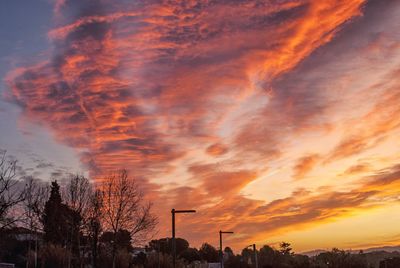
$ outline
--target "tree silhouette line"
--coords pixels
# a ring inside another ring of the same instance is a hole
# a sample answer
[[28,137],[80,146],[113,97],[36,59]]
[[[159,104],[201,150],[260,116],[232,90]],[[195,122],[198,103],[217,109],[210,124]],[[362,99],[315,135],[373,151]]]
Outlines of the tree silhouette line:
[[[105,177],[94,186],[86,177],[79,175],[72,175],[61,185],[55,180],[49,184],[31,177],[18,178],[16,160],[8,160],[4,152],[0,159],[0,262],[14,263],[18,267],[35,267],[48,268],[52,267],[71,268],[90,267],[94,268],[157,267],[172,268],[172,238],[153,239],[143,248],[134,247],[146,243],[155,229],[158,221],[152,212],[152,205],[146,201],[137,181],[129,177],[125,169]],[[282,242],[278,249],[265,245],[254,252],[252,248],[244,248],[239,254],[235,254],[229,246],[223,250],[224,268],[250,268],[255,267],[257,255],[258,267],[265,268],[400,268],[400,253],[362,253],[355,254],[334,248],[328,252],[324,252],[312,257],[293,253],[290,243]],[[202,268],[209,263],[219,263],[219,250],[207,243],[203,243],[199,249],[190,246],[188,241],[182,238],[176,238],[177,267]]]

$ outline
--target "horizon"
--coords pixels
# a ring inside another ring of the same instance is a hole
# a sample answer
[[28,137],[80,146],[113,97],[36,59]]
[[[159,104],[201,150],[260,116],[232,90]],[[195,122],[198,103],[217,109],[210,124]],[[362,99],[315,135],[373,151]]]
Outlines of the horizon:
[[65,181],[69,174],[82,174],[94,182],[117,170],[126,169],[139,184],[159,221],[156,238],[171,236],[171,209],[196,209],[195,215],[177,215],[177,236],[187,239],[197,249],[203,241],[218,247],[218,230],[235,231],[224,239],[224,244],[237,251],[250,244],[275,246],[282,241],[290,242],[295,252],[334,248],[353,249],[400,245],[400,101],[400,1],[391,0],[267,1],[172,1],[162,4],[156,1],[63,0],[7,1],[0,2],[0,37],[0,130],[0,151],[17,160],[19,176],[32,176],[47,182],[52,180]]

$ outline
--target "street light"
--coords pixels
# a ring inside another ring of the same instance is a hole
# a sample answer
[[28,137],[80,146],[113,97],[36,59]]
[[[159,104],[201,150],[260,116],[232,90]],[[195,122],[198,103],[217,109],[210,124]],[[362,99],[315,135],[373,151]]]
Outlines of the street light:
[[256,246],[257,245],[253,244],[246,247],[247,248],[252,247],[253,249],[255,261],[255,268],[258,268],[258,260],[257,255]]
[[195,210],[175,210],[174,207],[171,211],[172,217],[172,238],[173,256],[173,267],[175,268],[176,266],[176,248],[175,231],[175,214],[178,213],[194,213],[197,211]]
[[220,258],[221,268],[223,268],[223,256],[222,241],[222,234],[232,234],[235,232],[229,231],[221,231],[220,229],[219,233],[220,239]]

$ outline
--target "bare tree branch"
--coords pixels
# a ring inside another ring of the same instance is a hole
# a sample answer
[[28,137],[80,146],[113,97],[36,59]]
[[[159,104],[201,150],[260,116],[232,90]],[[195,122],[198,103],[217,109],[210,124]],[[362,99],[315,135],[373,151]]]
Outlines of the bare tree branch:
[[0,230],[8,227],[16,221],[9,215],[10,209],[19,203],[24,200],[24,194],[22,190],[17,187],[18,181],[16,178],[16,160],[8,160],[5,151],[1,157],[0,155]]
[[[103,198],[103,204],[104,226],[106,230],[110,230],[116,235],[118,231],[125,230],[129,231],[133,241],[140,241],[155,229],[154,228],[157,223],[157,219],[151,212],[151,204],[144,204],[144,196],[135,180],[128,178],[128,174],[126,170],[122,170],[115,174],[106,178],[101,187]],[[114,258],[116,249],[114,245],[113,254],[113,260]]]
[[49,194],[49,187],[41,181],[37,179],[31,177],[27,177],[25,180],[24,198],[23,203],[24,213],[23,222],[29,229],[37,231],[42,229],[42,224],[41,217],[42,217],[46,201],[48,200]]

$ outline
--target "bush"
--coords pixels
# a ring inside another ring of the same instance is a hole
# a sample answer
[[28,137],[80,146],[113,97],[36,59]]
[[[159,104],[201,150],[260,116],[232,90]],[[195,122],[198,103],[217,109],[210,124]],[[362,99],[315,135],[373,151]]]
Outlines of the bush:
[[[147,256],[147,260],[146,267],[151,268],[163,267],[164,268],[172,268],[173,266],[172,256],[167,254],[159,253],[155,252]],[[160,261],[160,267],[158,264]]]
[[125,249],[126,250],[120,249],[122,250],[118,250],[116,254],[116,267],[121,268],[129,268],[132,260],[130,253]]
[[68,261],[70,260],[71,256],[70,252],[69,252],[64,248],[58,245],[50,244],[46,244],[39,252],[39,257],[41,265],[41,267],[46,268],[60,267],[58,268],[68,267]]

